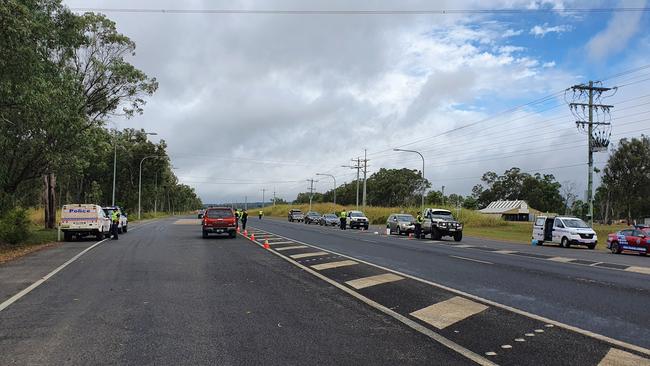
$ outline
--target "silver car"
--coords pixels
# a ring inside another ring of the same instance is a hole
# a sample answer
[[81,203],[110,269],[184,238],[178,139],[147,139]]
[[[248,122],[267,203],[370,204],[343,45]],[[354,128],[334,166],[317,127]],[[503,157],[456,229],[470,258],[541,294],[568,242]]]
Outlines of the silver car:
[[406,234],[414,232],[415,228],[415,219],[412,215],[408,214],[391,214],[388,218],[386,227],[390,230],[390,234],[395,234],[399,235]]

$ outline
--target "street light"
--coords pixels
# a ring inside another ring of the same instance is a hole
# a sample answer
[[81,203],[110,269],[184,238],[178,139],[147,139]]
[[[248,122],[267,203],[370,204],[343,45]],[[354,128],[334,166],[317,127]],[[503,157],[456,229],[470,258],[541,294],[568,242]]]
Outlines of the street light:
[[145,156],[145,157],[141,159],[139,166],[139,179],[138,200],[138,220],[142,219],[141,218],[141,190],[142,170],[142,165],[145,160],[151,158],[164,158],[164,156],[156,155],[151,155],[149,156]]
[[421,183],[423,184],[421,202],[421,208],[420,212],[423,213],[424,209],[424,198],[425,194],[424,181],[424,171],[425,161],[423,156],[420,152],[413,150],[408,150],[404,149],[394,148],[393,151],[409,152],[419,154],[422,160],[422,169],[421,173],[423,182]]
[[[116,166],[117,144],[117,130],[115,130],[114,137],[114,160],[113,175],[112,196],[112,201],[111,206],[115,206],[116,185]],[[153,132],[151,133],[145,132],[145,135],[157,135],[157,133]]]
[[316,175],[325,176],[331,177],[333,179],[334,183],[334,191],[333,189],[334,194],[333,201],[334,205],[336,205],[336,188],[337,188],[335,176],[330,174],[320,173],[316,173]]

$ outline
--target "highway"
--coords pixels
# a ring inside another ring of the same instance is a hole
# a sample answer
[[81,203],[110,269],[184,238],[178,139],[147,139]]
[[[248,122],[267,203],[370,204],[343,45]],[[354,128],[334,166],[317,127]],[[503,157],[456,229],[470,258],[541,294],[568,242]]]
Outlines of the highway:
[[[469,239],[459,243],[382,236],[366,232],[319,227],[273,219],[249,219],[250,237],[201,239],[199,220],[177,217],[140,224],[116,241],[67,243],[0,266],[0,365],[163,364],[276,365],[299,364],[338,365],[461,365],[468,364],[611,365],[650,365],[649,278],[637,258],[547,247],[535,248]],[[48,278],[28,292],[23,289],[44,276]],[[77,255],[49,278],[47,274]],[[592,264],[615,264],[606,268]]]

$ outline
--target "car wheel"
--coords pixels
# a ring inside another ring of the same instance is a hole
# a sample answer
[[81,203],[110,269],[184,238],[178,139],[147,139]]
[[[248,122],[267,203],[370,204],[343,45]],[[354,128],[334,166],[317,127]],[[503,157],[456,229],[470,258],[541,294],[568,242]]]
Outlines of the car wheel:
[[453,237],[456,242],[460,242],[462,239],[462,232],[457,232],[459,233],[455,233]]
[[105,237],[104,232],[100,230],[96,235],[96,238],[99,242],[99,240],[103,240]]
[[588,248],[592,250],[595,249],[596,245],[594,244],[590,244],[586,246],[588,247]]
[[560,246],[566,248],[570,248],[570,244],[567,238],[565,237],[563,237],[561,241]]
[[72,237],[71,233],[65,232],[64,233],[64,241],[68,242],[71,241],[72,241]]
[[128,229],[128,225],[126,225],[123,227],[123,231],[125,234],[128,230],[126,229]]
[[440,240],[442,236],[440,232],[437,228],[432,228],[431,237],[432,240]]
[[610,249],[613,254],[620,254],[621,252],[621,250],[619,246],[618,242],[612,242],[610,246]]
[[208,238],[208,234],[204,229],[202,232],[202,238]]

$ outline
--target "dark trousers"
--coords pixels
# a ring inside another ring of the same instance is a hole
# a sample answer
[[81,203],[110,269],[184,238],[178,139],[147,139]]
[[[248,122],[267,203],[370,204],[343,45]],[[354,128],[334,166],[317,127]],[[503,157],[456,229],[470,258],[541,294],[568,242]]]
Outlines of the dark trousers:
[[262,215],[260,213],[259,217],[260,221],[262,219]]
[[421,238],[421,223],[415,223],[415,237],[419,239]]
[[344,218],[340,218],[340,229],[342,230],[346,230],[346,219]]
[[114,223],[114,221],[111,225],[111,235],[114,240],[118,240],[118,223]]
[[236,217],[236,226],[238,229],[239,225],[239,218]]
[[247,219],[243,219],[241,220],[242,226],[242,230],[246,230]]

